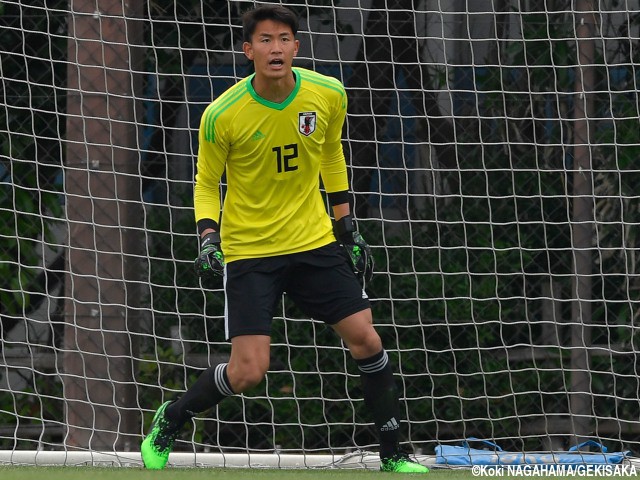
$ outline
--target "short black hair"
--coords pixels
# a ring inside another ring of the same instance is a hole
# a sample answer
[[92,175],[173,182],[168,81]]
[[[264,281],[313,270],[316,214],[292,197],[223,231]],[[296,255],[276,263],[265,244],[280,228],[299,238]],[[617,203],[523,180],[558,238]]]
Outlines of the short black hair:
[[299,25],[298,18],[294,12],[284,6],[278,5],[265,5],[247,11],[242,15],[243,33],[243,42],[251,42],[252,37],[255,32],[256,27],[259,22],[266,20],[271,20],[275,22],[282,23],[290,27],[295,37],[297,33]]

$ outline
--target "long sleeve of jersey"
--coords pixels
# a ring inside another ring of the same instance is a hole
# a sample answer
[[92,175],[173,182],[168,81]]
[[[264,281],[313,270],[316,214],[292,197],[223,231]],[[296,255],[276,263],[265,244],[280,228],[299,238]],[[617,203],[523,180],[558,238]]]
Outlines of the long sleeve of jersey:
[[325,189],[329,193],[344,191],[348,190],[349,188],[345,157],[341,140],[342,130],[346,116],[347,106],[347,96],[343,95],[340,102],[336,104],[333,113],[333,117],[330,122],[327,130],[325,142],[323,146],[323,157],[321,161],[320,168],[321,175]]
[[220,181],[224,172],[228,151],[228,143],[224,141],[225,131],[215,131],[216,139],[206,137],[213,134],[212,129],[207,127],[205,119],[209,118],[208,110],[214,107],[210,106],[202,116],[202,122],[199,129],[199,144],[196,179],[194,190],[194,200],[195,220],[211,219],[219,223],[221,208]]

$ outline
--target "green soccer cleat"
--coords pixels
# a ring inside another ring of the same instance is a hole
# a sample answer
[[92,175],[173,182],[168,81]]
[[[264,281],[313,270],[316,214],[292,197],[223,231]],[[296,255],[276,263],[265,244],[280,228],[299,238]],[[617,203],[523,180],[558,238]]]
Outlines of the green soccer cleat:
[[169,422],[164,415],[166,408],[171,402],[167,401],[160,406],[155,414],[148,434],[141,445],[141,454],[144,465],[147,469],[163,469],[167,462],[175,440],[181,428]]
[[429,473],[430,470],[425,466],[412,460],[405,454],[397,454],[390,458],[382,459],[381,463],[380,470],[384,472],[407,473]]

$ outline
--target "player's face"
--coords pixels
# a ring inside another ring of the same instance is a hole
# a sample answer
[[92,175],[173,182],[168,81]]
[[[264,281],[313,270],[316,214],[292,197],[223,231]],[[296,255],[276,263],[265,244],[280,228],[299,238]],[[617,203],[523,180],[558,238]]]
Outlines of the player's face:
[[258,23],[250,43],[245,42],[242,49],[249,60],[253,61],[255,69],[257,75],[272,79],[284,78],[291,74],[292,62],[299,49],[299,41],[295,39],[292,30],[285,24],[269,20],[265,20]]

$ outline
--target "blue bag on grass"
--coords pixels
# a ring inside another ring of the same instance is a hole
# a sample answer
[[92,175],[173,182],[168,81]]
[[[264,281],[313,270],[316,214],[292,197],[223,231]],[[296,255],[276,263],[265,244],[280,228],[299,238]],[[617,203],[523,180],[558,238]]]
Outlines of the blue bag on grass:
[[[551,465],[593,465],[620,464],[623,460],[631,455],[630,451],[608,453],[607,448],[603,445],[592,440],[587,441],[572,447],[567,451],[533,452],[511,452],[505,451],[496,444],[492,442],[471,437],[458,446],[450,445],[437,445],[435,449],[437,465],[462,466],[485,465],[533,465],[540,464]],[[491,450],[471,448],[468,442],[480,442]],[[600,448],[600,452],[586,452],[579,449],[589,446]]]

